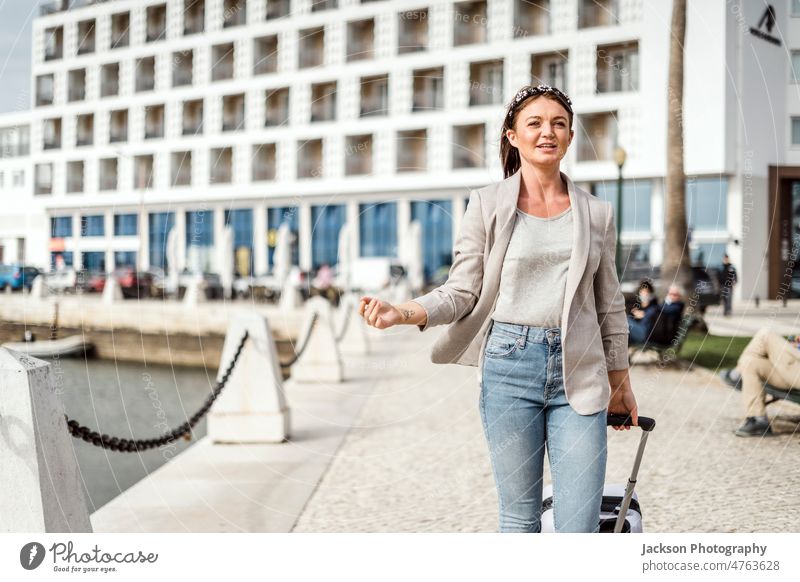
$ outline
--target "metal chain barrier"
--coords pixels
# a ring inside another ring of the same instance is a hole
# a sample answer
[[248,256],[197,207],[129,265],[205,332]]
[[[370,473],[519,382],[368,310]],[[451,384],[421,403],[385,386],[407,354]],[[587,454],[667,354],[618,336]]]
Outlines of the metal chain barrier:
[[335,337],[336,344],[337,343],[341,342],[347,330],[349,322],[351,318],[352,314],[352,309],[349,309],[347,305],[345,307],[346,311],[345,316],[345,320],[339,333]]
[[313,330],[315,326],[318,319],[318,314],[316,311],[312,316],[311,322],[309,326],[309,330],[306,335],[305,340],[303,344],[300,349],[295,351],[295,355],[290,361],[281,363],[281,366],[290,366],[294,365],[301,356],[308,344]]
[[185,436],[188,441],[191,437],[191,430],[208,411],[225,386],[240,356],[249,334],[245,332],[233,358],[221,380],[217,381],[216,385],[204,404],[190,419],[172,431],[154,439],[132,439],[113,437],[93,431],[65,415],[69,432],[73,437],[81,439],[96,446],[118,452],[137,452],[160,447],[175,441]]

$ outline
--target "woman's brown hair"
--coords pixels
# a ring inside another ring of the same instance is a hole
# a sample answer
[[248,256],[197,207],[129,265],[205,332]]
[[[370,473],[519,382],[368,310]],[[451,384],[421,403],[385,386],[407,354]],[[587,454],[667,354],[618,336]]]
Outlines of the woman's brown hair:
[[573,113],[571,101],[568,96],[557,88],[541,84],[537,86],[526,85],[519,90],[507,107],[501,132],[500,145],[500,158],[504,173],[504,178],[508,178],[520,168],[521,164],[518,148],[512,146],[506,135],[506,131],[514,128],[518,113],[531,101],[539,97],[546,97],[559,103],[568,113],[569,127],[572,131],[573,123]]

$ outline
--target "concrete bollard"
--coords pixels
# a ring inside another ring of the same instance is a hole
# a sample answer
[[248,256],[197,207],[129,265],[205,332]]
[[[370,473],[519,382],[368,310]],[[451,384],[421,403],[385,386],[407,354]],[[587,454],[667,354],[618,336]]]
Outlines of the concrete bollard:
[[214,443],[278,443],[284,441],[290,434],[290,412],[284,396],[280,366],[273,336],[267,319],[259,313],[248,312],[235,315],[230,323],[225,340],[217,379],[221,378],[234,356],[245,330],[249,336],[238,361],[225,387],[209,412],[208,435]]
[[340,304],[338,322],[335,328],[338,336],[345,325],[344,335],[339,341],[339,348],[341,353],[345,355],[368,355],[370,352],[367,331],[367,326],[363,319],[358,313],[359,302],[360,296],[352,293],[348,293],[342,297]]
[[196,276],[189,277],[186,284],[185,294],[183,300],[183,305],[188,308],[194,307],[199,303],[206,303],[205,282],[201,274]]
[[105,304],[111,304],[123,300],[121,288],[117,279],[113,275],[109,275],[106,280],[102,295],[102,302]]
[[0,532],[93,532],[73,447],[64,416],[63,405],[56,392],[48,363],[12,350],[0,347],[0,478]]
[[281,311],[291,311],[302,307],[303,303],[303,298],[301,292],[290,279],[292,278],[287,278],[282,287],[279,302],[279,307]]
[[[317,296],[307,300],[304,322],[301,328],[304,333],[295,346],[296,350],[306,345],[302,354],[291,370],[291,380],[299,382],[341,382],[343,378],[343,366],[338,345],[335,338],[331,305],[326,299]],[[310,323],[315,313],[317,314],[317,322],[313,329],[309,331]],[[307,344],[305,344],[306,336],[310,333]]]
[[45,275],[39,275],[33,281],[31,289],[30,296],[35,299],[42,299],[47,296],[47,287],[45,283]]

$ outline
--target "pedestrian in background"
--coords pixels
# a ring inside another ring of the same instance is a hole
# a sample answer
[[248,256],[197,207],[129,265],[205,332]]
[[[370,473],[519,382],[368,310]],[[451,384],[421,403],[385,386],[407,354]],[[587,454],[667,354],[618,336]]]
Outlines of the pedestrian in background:
[[736,269],[731,263],[728,255],[724,253],[722,261],[722,266],[720,274],[720,289],[721,299],[723,303],[724,316],[730,316],[732,312],[731,306],[732,302],[733,287],[738,281]]

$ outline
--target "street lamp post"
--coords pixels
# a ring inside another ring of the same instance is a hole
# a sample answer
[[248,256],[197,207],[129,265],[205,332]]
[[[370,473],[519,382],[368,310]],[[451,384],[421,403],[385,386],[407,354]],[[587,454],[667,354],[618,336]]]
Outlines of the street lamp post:
[[614,160],[618,168],[617,193],[617,218],[616,222],[617,240],[615,258],[617,277],[621,282],[622,272],[621,249],[622,245],[621,241],[622,219],[623,215],[622,210],[622,196],[623,182],[622,171],[626,158],[626,153],[624,149],[618,146],[614,152]]

